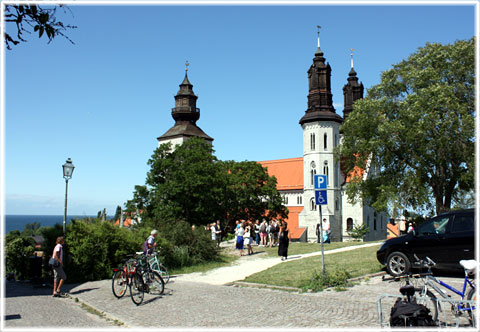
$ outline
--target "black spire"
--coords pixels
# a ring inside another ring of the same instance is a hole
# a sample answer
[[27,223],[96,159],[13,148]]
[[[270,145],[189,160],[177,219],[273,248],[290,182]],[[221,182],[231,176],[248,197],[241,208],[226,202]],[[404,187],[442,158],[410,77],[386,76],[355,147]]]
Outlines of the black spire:
[[352,61],[352,66],[347,79],[347,84],[343,86],[344,99],[344,103],[343,118],[346,119],[349,114],[353,111],[353,103],[357,100],[363,98],[363,94],[364,90],[363,84],[358,82],[358,78],[356,73],[353,67],[353,59]]
[[344,120],[337,114],[336,114],[333,106],[331,88],[331,68],[329,64],[325,62],[324,54],[319,45],[318,48],[313,59],[313,63],[308,71],[309,86],[308,103],[308,108],[305,114],[301,119],[299,123],[302,125],[307,122],[322,121],[335,121],[340,123]]

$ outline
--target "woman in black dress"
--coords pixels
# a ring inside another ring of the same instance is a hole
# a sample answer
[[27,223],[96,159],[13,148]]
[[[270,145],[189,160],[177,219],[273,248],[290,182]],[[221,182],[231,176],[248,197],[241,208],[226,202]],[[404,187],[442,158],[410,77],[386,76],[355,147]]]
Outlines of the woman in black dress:
[[287,227],[288,226],[286,222],[283,222],[280,227],[279,241],[278,254],[278,255],[282,257],[282,261],[287,259],[288,253],[288,248],[290,240],[290,236]]

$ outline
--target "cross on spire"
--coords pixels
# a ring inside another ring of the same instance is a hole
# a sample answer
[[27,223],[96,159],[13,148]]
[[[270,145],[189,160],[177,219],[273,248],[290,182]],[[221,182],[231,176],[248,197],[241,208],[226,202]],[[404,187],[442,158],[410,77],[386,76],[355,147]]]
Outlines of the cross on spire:
[[187,72],[188,71],[188,67],[190,64],[189,63],[187,59],[185,64],[186,66],[185,71]]
[[351,52],[350,56],[351,54],[351,67],[353,70],[354,64],[353,55],[354,49],[352,48],[350,48]]
[[320,36],[320,32],[321,26],[319,25],[317,25],[317,45],[319,49],[320,47],[320,38],[319,34]]

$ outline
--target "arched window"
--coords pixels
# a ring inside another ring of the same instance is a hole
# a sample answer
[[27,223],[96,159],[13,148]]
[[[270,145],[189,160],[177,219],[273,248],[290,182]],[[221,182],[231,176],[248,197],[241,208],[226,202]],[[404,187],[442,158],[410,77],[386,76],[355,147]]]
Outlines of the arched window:
[[340,199],[336,198],[335,203],[335,208],[338,212],[339,208],[339,200]]
[[325,132],[324,137],[324,150],[327,150],[327,135]]
[[314,169],[312,169],[310,173],[311,173],[311,185],[314,185],[314,175],[316,175],[316,170]]
[[313,198],[311,198],[310,203],[310,207],[311,211],[317,210],[316,209],[315,199]]
[[351,218],[347,218],[346,224],[347,228],[347,231],[349,231],[353,230],[353,219]]
[[327,187],[329,183],[329,176],[328,161],[325,161],[324,163],[323,174],[326,175],[327,183]]
[[310,136],[311,150],[314,151],[315,149],[315,134],[313,133],[311,133]]
[[377,229],[376,214],[376,213],[377,212],[374,212],[374,216],[373,225],[375,232]]

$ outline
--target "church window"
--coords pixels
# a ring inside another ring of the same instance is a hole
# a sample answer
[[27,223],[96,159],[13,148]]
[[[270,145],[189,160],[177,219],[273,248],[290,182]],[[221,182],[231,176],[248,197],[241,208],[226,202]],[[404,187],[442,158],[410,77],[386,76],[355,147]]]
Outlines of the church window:
[[334,144],[335,148],[338,144],[338,141],[337,134],[335,134],[335,139]]
[[285,194],[284,199],[285,204],[288,204],[288,196],[286,195]]
[[311,173],[311,185],[314,185],[314,175],[316,175],[316,170],[314,169],[312,169],[310,173]]
[[338,212],[339,208],[339,200],[340,199],[336,198],[335,203],[335,208]]
[[312,197],[310,201],[310,205],[311,211],[317,210],[316,209],[315,199],[313,198]]
[[302,203],[302,197],[300,194],[297,198],[297,204],[301,205]]
[[313,133],[311,133],[310,136],[311,150],[314,151],[315,149],[315,134]]
[[327,150],[327,135],[325,132],[324,137],[324,150]]
[[323,172],[325,176],[326,174],[327,183],[327,187],[329,183],[329,177],[328,162],[326,161],[325,160],[324,165]]
[[374,212],[374,216],[373,225],[375,232],[377,229],[377,223],[376,216],[376,212]]
[[349,231],[353,230],[353,219],[351,218],[347,218],[347,224],[346,222],[347,231]]

